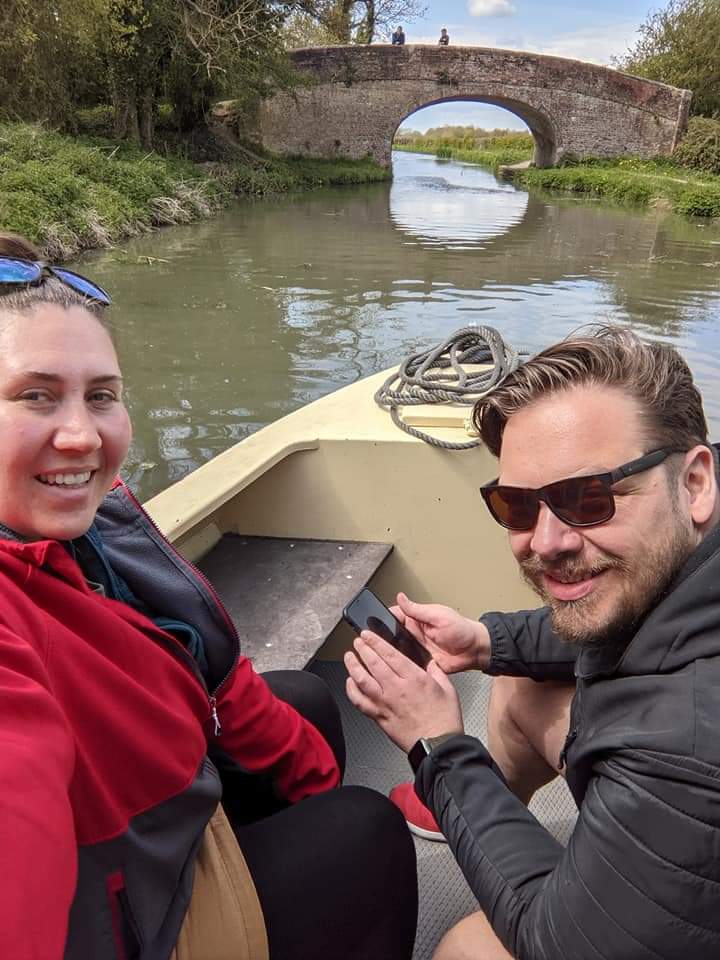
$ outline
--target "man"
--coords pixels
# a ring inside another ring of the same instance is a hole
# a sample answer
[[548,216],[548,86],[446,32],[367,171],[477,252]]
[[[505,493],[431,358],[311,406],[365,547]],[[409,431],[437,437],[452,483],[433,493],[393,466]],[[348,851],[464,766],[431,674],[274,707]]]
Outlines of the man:
[[[600,960],[707,960],[720,957],[720,511],[714,450],[709,446],[700,396],[686,364],[670,345],[644,342],[626,329],[606,327],[548,348],[521,367],[476,406],[475,418],[486,446],[499,458],[499,479],[482,490],[493,517],[508,529],[510,546],[523,574],[546,606],[512,615],[486,614],[479,624],[436,604],[414,604],[400,594],[398,616],[435,657],[425,673],[373,634],[363,633],[347,657],[349,698],[411,756],[417,793],[434,813],[483,911],[463,920],[441,941],[435,960]],[[577,824],[566,850],[534,819],[525,806],[535,790],[562,771],[579,807]],[[489,749],[464,733],[458,698],[446,674],[473,667],[494,675],[489,722]]]
[[405,45],[405,35],[402,26],[397,26],[396,30],[392,33],[392,45]]
[[444,26],[441,30],[441,34],[437,44],[445,46],[449,45],[450,38],[447,30]]

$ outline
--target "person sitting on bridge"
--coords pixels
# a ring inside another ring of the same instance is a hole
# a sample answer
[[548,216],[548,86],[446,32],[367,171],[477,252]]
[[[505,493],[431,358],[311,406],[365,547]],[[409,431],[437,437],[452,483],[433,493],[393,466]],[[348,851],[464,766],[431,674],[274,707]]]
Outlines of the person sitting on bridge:
[[450,38],[447,30],[444,26],[441,30],[441,34],[438,41],[438,45],[449,46]]
[[402,26],[399,25],[393,33],[391,39],[392,45],[405,45],[405,34],[403,30]]
[[111,298],[89,279],[46,263],[25,239],[0,234],[0,781],[0,843],[4,866],[0,902],[0,957],[10,960],[112,958],[239,960],[404,957],[412,955],[417,909],[416,863],[413,843],[401,815],[384,796],[361,787],[340,787],[345,750],[338,708],[322,680],[304,671],[277,671],[262,678],[241,654],[237,632],[210,585],[168,542],[117,475],[129,447],[131,431],[116,353],[103,318]]
[[[423,671],[374,634],[364,632],[346,656],[348,697],[409,754],[417,793],[437,818],[482,910],[460,922],[440,941],[435,960],[555,960],[713,959],[720,956],[720,736],[720,512],[716,450],[709,444],[701,399],[688,366],[671,345],[645,342],[625,328],[604,327],[587,336],[583,332],[537,354],[476,404],[474,419],[484,443],[499,459],[499,477],[481,489],[493,518],[508,530],[510,546],[522,573],[546,606],[514,614],[489,613],[477,623],[442,605],[411,602],[401,593],[395,613],[436,659]],[[566,849],[526,809],[535,791],[560,773],[565,776],[580,813]],[[489,747],[464,733],[458,695],[446,674],[476,668],[494,676],[489,715]],[[406,796],[407,817],[414,818],[411,787]]]

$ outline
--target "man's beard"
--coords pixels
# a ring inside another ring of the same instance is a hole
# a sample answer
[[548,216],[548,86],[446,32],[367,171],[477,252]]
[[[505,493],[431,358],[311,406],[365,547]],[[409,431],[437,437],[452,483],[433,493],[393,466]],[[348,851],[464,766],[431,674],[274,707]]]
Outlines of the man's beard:
[[[604,644],[629,642],[644,618],[659,601],[695,547],[692,531],[675,521],[666,535],[631,560],[605,553],[592,563],[586,563],[576,554],[564,554],[551,563],[546,563],[534,554],[519,562],[524,578],[550,609],[553,626],[561,640],[577,644]],[[617,584],[614,597],[610,597],[610,610],[604,614],[594,609],[603,601],[608,602],[603,583],[587,596],[574,601],[561,601],[549,594],[542,583],[542,573],[562,579],[573,580],[604,572],[613,571],[612,575]]]

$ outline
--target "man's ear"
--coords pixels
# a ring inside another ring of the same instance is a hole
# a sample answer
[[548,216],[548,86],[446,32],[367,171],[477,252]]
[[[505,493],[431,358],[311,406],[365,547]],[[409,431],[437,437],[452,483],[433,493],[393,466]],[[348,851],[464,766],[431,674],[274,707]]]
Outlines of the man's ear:
[[688,499],[691,517],[696,527],[702,527],[712,519],[716,511],[718,498],[718,490],[716,478],[715,461],[713,451],[706,445],[697,445],[686,453],[684,466],[680,476],[681,493],[685,493]]

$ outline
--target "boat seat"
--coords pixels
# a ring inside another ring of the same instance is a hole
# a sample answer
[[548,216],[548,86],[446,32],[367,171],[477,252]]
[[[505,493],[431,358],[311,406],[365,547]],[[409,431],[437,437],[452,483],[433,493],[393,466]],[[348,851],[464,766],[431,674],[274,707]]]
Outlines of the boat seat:
[[258,672],[276,669],[302,669],[308,665],[341,619],[343,608],[367,583],[392,550],[392,544],[372,542],[295,539],[248,536],[228,533],[196,564],[213,585],[233,620],[240,636],[242,653],[250,658]]

